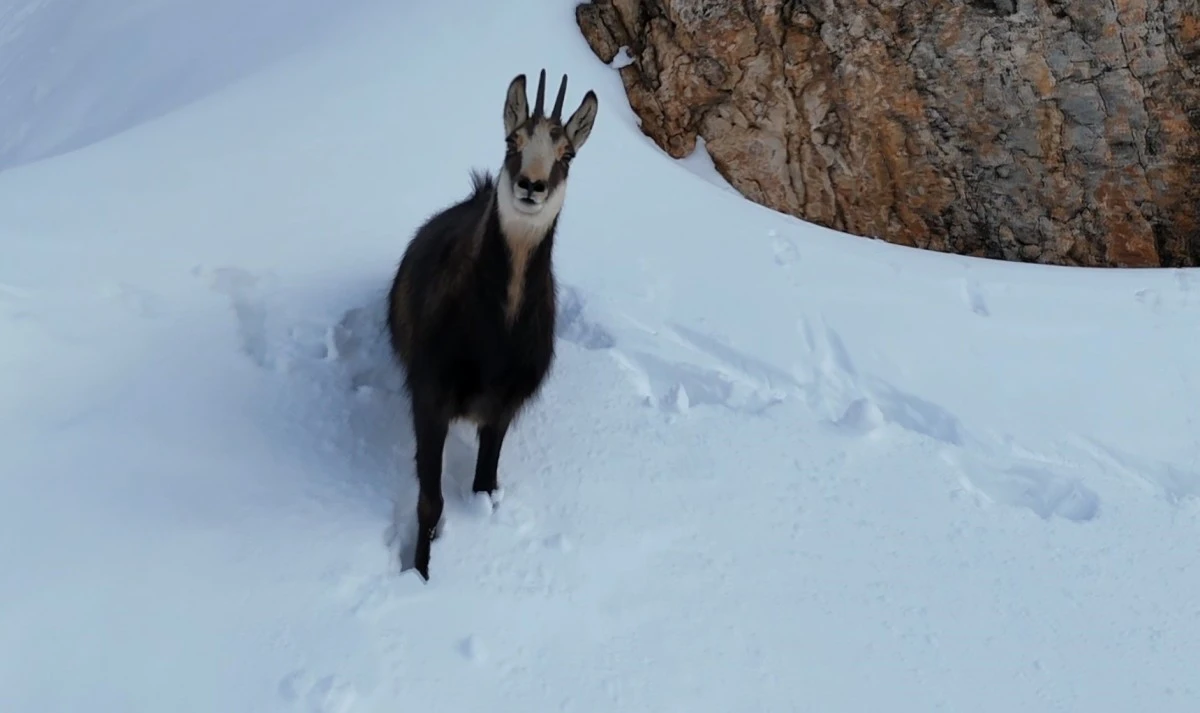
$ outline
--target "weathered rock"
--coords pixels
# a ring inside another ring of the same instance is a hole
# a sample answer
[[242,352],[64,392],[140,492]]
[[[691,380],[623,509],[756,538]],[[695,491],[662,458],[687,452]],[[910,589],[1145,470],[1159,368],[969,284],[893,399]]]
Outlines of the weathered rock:
[[687,156],[701,135],[720,173],[750,200],[838,230],[923,248],[1003,259],[1090,266],[1200,265],[1200,23],[1197,0],[596,0],[576,7],[577,22],[594,52],[607,63],[625,46],[635,60],[619,71],[643,130],[673,157]]

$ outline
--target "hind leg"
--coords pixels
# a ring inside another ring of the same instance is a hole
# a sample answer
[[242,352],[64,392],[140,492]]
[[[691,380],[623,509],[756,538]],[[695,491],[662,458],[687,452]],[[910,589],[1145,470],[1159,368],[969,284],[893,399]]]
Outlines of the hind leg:
[[485,424],[478,427],[478,435],[479,445],[473,487],[473,491],[477,493],[482,492],[490,494],[498,489],[498,463],[501,450],[509,425],[509,419],[502,419],[495,423]]
[[419,492],[417,508],[418,533],[414,566],[425,580],[429,579],[428,569],[432,542],[443,511],[442,478],[443,451],[449,423],[437,410],[424,405],[418,405],[415,400],[413,413],[416,444],[416,467],[419,484]]

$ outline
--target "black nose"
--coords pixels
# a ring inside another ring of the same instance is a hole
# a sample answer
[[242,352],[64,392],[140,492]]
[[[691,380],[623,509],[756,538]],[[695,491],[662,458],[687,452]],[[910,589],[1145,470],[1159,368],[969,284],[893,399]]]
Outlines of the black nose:
[[525,176],[518,177],[517,186],[524,190],[535,193],[540,193],[546,191],[546,186],[545,182],[540,180],[536,181],[531,181]]

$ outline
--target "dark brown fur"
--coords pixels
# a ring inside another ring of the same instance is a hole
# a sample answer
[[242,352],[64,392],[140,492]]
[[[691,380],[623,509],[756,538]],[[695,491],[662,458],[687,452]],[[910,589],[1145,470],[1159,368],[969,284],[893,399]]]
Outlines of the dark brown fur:
[[524,406],[538,393],[554,360],[556,288],[552,267],[552,252],[570,159],[588,137],[596,111],[596,96],[590,91],[565,127],[560,119],[565,77],[551,116],[543,115],[545,71],[541,72],[534,115],[526,113],[524,74],[511,82],[504,113],[507,150],[500,176],[473,172],[471,195],[429,218],[416,232],[399,265],[389,295],[388,327],[393,348],[404,369],[416,441],[416,467],[420,488],[417,508],[418,528],[415,568],[427,580],[431,545],[442,515],[442,453],[449,424],[458,418],[475,422],[480,442],[472,490],[490,494],[498,488],[497,464],[507,430]]

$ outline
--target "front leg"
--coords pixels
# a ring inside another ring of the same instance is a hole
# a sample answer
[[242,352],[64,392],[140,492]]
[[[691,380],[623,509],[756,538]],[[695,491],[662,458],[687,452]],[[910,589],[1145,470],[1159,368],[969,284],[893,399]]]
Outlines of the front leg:
[[442,477],[443,450],[448,429],[448,421],[440,416],[437,410],[414,402],[414,427],[416,442],[416,467],[419,484],[419,492],[417,508],[418,532],[415,557],[415,567],[425,580],[429,579],[428,570],[432,543],[443,512]]
[[481,425],[477,430],[479,443],[476,467],[473,488],[473,492],[491,494],[498,489],[498,463],[500,454],[509,423],[506,418],[496,423]]

